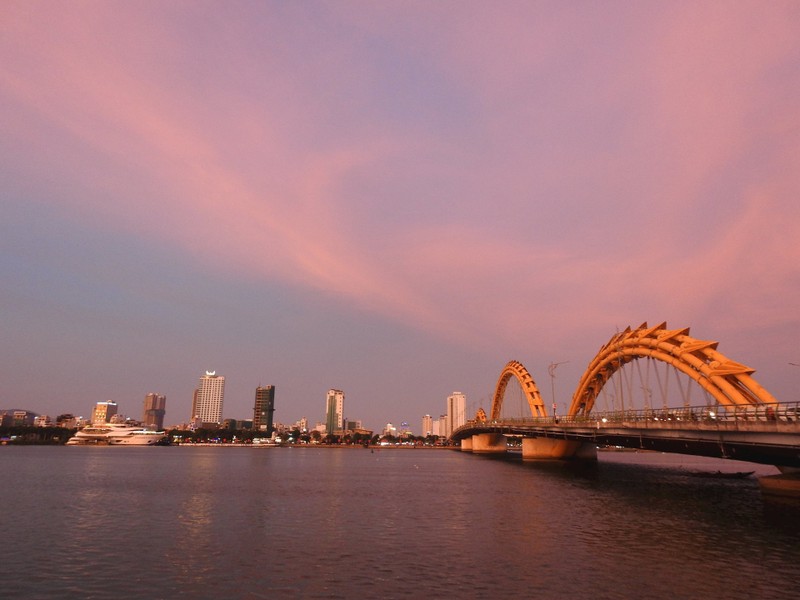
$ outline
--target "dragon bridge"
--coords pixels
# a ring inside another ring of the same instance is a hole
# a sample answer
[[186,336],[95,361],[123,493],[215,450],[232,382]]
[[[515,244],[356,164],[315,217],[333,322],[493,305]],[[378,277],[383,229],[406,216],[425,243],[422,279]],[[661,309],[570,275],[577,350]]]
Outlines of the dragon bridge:
[[667,329],[666,322],[650,328],[645,322],[635,329],[628,328],[612,337],[600,350],[585,371],[574,394],[568,416],[590,413],[600,391],[613,374],[626,364],[639,358],[648,357],[668,364],[692,379],[721,405],[732,407],[739,405],[776,404],[776,399],[752,378],[754,370],[730,359],[717,351],[718,342],[695,339],[689,335],[689,328],[679,329]]
[[[585,370],[573,395],[568,416],[585,415],[591,412],[601,390],[611,377],[625,365],[637,359],[647,357],[670,365],[693,380],[722,406],[730,407],[776,403],[776,399],[752,378],[755,370],[730,359],[717,350],[718,342],[697,339],[689,336],[689,328],[668,330],[665,322],[651,328],[645,323],[634,329],[629,327],[613,336],[600,350]],[[507,385],[513,376],[517,379],[528,403],[532,417],[547,417],[547,412],[535,382],[523,364],[515,360],[506,364],[497,382],[490,413],[491,420],[499,419]]]

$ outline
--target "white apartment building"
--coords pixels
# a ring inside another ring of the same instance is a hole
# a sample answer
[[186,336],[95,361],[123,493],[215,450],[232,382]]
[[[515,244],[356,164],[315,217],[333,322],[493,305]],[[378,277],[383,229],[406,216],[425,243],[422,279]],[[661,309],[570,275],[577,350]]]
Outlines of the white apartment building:
[[446,426],[446,430],[443,435],[449,436],[456,429],[466,423],[466,395],[455,390],[447,399]]
[[205,375],[200,377],[198,387],[195,391],[192,406],[192,412],[191,419],[196,419],[203,423],[220,423],[222,420],[222,414],[224,395],[225,377],[217,374],[213,371],[207,371]]
[[432,416],[428,414],[423,416],[422,420],[422,424],[421,435],[424,436],[433,435],[433,421]]

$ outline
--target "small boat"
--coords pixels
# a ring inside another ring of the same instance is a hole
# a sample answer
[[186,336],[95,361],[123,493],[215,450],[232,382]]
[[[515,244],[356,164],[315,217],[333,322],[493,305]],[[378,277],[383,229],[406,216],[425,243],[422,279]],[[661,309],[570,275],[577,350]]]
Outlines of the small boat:
[[691,472],[690,475],[697,477],[715,478],[724,479],[742,479],[747,478],[753,475],[755,471],[724,472],[721,471],[711,472]]

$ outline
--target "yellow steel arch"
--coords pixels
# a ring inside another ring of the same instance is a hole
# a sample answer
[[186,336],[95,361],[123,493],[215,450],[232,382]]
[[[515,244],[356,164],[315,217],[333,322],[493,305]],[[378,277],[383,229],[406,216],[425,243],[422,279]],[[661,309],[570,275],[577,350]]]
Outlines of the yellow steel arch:
[[547,416],[547,414],[538,389],[532,377],[524,366],[519,361],[510,361],[504,368],[498,380],[492,403],[491,412],[491,420],[499,419],[506,388],[511,376],[516,377],[520,384],[528,402],[532,416]]
[[574,394],[568,414],[571,416],[590,412],[601,389],[614,373],[629,362],[642,357],[648,357],[670,364],[695,381],[722,405],[729,406],[775,403],[776,399],[751,377],[754,370],[731,360],[717,351],[718,342],[699,340],[689,336],[689,328],[673,330],[667,330],[665,322],[653,328],[644,323],[635,329],[628,328],[612,337],[608,343],[601,348],[584,373]]

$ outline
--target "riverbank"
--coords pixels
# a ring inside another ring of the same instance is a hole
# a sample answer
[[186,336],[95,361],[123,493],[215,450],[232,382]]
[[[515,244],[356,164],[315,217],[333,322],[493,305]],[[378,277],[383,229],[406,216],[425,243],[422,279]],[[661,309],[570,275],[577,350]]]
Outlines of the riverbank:
[[366,446],[362,445],[346,444],[252,444],[199,442],[197,443],[186,443],[182,444],[174,443],[170,446],[189,447],[238,447],[264,449],[268,448],[272,449],[277,448],[306,449],[342,449],[365,450],[379,451],[390,450],[459,450],[458,446],[392,445],[383,446],[381,445],[372,445]]

